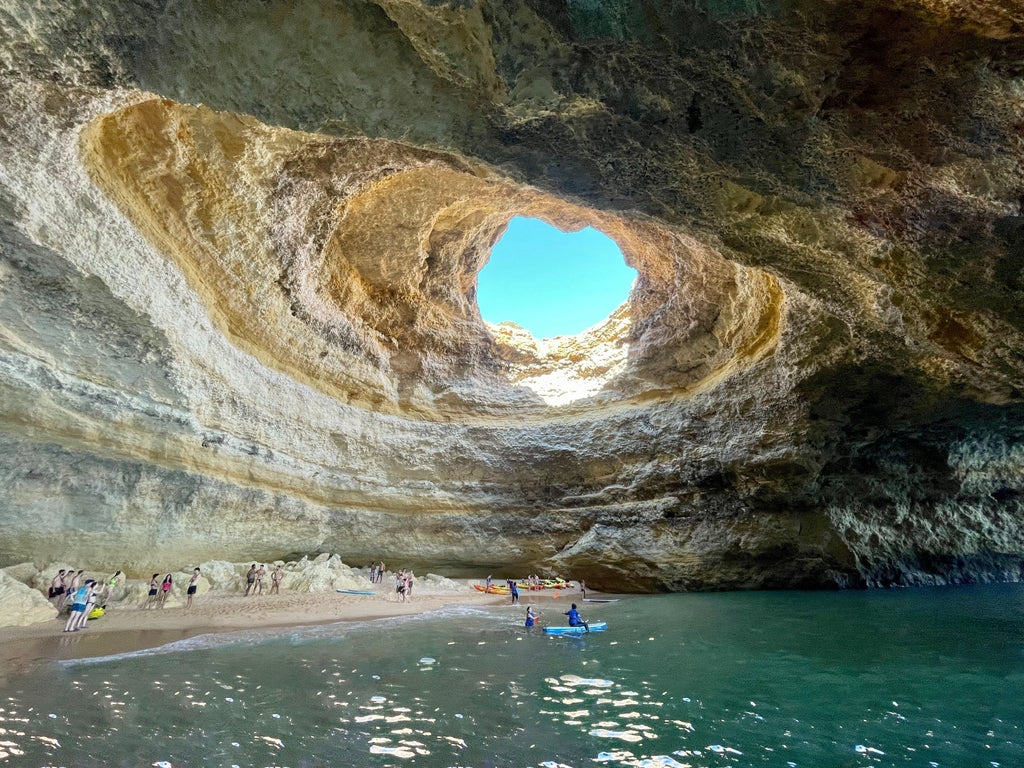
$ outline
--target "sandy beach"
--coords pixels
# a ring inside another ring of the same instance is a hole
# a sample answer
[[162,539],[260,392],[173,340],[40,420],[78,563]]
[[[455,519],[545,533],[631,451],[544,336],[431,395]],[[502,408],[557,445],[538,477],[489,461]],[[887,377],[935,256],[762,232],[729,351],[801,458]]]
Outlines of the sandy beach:
[[54,659],[81,658],[142,650],[204,634],[259,629],[288,628],[361,621],[433,611],[451,605],[508,605],[510,610],[525,611],[527,602],[544,608],[556,601],[568,604],[569,600],[558,601],[560,590],[547,590],[522,597],[521,606],[512,607],[507,596],[483,594],[472,589],[472,581],[467,581],[465,591],[416,595],[405,603],[397,600],[389,588],[378,586],[376,595],[352,595],[333,592],[283,592],[277,595],[266,594],[248,597],[236,592],[224,593],[213,591],[199,597],[193,607],[186,609],[179,603],[162,608],[142,608],[136,604],[119,603],[111,605],[103,616],[88,623],[88,629],[71,633],[64,633],[66,615],[25,627],[0,627],[0,679]]
[[475,592],[467,581],[466,592],[416,595],[406,602],[397,601],[391,591],[380,587],[375,595],[366,596],[326,592],[305,593],[284,591],[280,594],[245,597],[238,593],[224,594],[211,592],[199,598],[191,609],[169,605],[162,609],[143,609],[135,605],[112,605],[102,618],[90,621],[86,630],[64,634],[65,617],[22,627],[0,627],[0,679],[39,664],[54,660],[94,657],[143,650],[203,634],[255,629],[287,628],[347,621],[361,621],[429,612],[453,605],[508,605],[509,598]]

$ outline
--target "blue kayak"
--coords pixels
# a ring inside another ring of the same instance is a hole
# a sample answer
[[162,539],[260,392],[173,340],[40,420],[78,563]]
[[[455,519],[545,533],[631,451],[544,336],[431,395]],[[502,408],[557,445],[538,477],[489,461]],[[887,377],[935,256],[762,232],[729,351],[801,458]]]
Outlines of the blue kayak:
[[[587,634],[586,628],[582,626],[572,627],[568,626],[543,627],[545,634],[554,635],[572,635]],[[593,632],[603,631],[607,629],[607,622],[595,622],[589,624],[590,631]]]

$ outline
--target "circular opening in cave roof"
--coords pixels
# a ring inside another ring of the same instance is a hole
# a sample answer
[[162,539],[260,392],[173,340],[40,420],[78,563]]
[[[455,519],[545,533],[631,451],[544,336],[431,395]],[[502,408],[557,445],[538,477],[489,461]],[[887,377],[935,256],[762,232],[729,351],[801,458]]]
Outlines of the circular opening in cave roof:
[[478,274],[477,301],[483,319],[493,324],[511,323],[528,331],[534,338],[541,339],[578,334],[603,321],[627,299],[637,274],[635,270],[626,265],[622,252],[614,240],[590,226],[573,233],[564,232],[538,218],[514,217],[492,250],[489,261]]

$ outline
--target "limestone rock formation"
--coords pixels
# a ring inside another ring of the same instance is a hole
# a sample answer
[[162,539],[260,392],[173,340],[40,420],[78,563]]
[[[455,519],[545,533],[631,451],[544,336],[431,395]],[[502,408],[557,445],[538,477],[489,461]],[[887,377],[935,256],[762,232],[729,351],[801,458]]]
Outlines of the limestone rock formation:
[[23,626],[56,618],[57,612],[47,599],[38,591],[30,587],[4,570],[0,570],[0,605],[4,606],[0,614],[0,627],[11,626]]
[[[303,552],[338,552],[345,561],[562,573],[598,587],[649,590],[830,586],[1019,579],[1024,558],[1024,187],[1024,26],[1024,6],[1014,0],[869,0],[865,2],[593,2],[369,0],[254,3],[0,0],[0,563],[84,561],[141,575],[204,561],[272,560]],[[475,279],[510,218],[533,215],[568,231],[592,225],[616,240],[639,277],[627,302],[584,335],[544,340],[481,319]]]

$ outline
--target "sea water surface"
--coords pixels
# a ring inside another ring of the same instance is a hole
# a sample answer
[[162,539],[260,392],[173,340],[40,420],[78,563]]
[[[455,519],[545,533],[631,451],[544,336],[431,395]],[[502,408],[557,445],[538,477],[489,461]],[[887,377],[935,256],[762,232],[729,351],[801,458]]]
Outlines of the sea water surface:
[[[0,687],[0,764],[16,766],[371,766],[692,766],[765,766],[815,768],[878,766],[1018,768],[1024,764],[1024,586],[995,586],[836,593],[744,593],[625,597],[618,602],[581,604],[587,619],[608,621],[609,630],[580,638],[550,637],[521,625],[525,606],[451,609],[428,616],[292,630],[205,636],[147,652],[49,665],[12,678]],[[544,622],[557,623],[568,599],[532,598]]]

